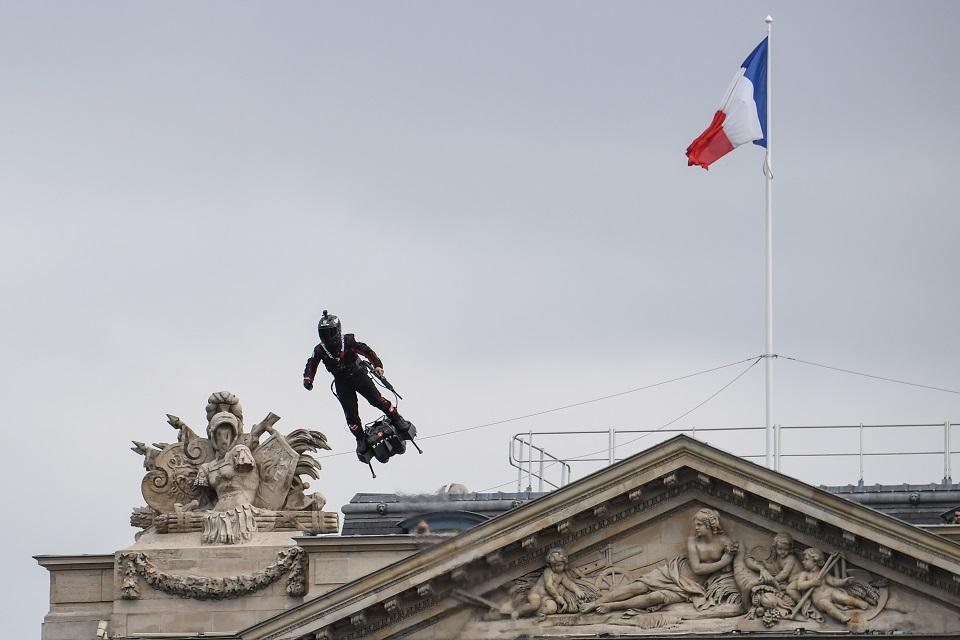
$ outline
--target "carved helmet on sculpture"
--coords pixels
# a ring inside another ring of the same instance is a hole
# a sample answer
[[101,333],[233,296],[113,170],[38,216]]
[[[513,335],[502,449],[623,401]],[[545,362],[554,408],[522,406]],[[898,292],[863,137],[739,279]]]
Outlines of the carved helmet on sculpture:
[[243,414],[239,399],[236,395],[228,391],[219,391],[211,394],[208,399],[206,407],[206,417],[209,422],[215,414],[222,412],[228,412],[234,415],[238,419],[242,428],[243,418]]
[[[207,438],[214,447],[219,453],[223,453],[231,448],[238,443],[242,430],[241,422],[238,417],[229,411],[222,411],[213,415],[210,419],[207,429]],[[223,448],[221,448],[217,439],[216,434],[219,428],[230,428],[231,434],[229,443]]]
[[342,340],[341,324],[337,316],[329,314],[325,309],[321,318],[318,324],[318,332],[320,339],[327,348],[335,354],[341,350]]

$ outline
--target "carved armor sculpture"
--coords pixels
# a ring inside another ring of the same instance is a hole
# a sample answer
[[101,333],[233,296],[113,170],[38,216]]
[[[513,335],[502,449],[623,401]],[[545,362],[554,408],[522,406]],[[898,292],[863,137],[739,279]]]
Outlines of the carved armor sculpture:
[[240,539],[247,540],[257,529],[256,516],[262,512],[253,505],[260,482],[260,476],[257,463],[250,448],[242,442],[242,417],[236,397],[231,394],[226,400],[228,409],[234,409],[236,413],[229,410],[216,412],[209,420],[207,431],[208,440],[212,442],[216,458],[200,465],[195,482],[198,487],[209,487],[216,495],[212,508],[204,514],[202,538],[203,543],[237,543]]
[[[243,413],[238,398],[232,393],[224,391],[212,394],[208,400],[206,438],[200,437],[177,416],[168,416],[168,422],[179,432],[176,444],[157,444],[152,448],[135,441],[134,451],[143,455],[148,472],[142,483],[143,494],[154,516],[149,518],[138,512],[132,521],[160,532],[173,531],[183,532],[200,530],[202,543],[233,544],[248,541],[254,532],[280,528],[324,532],[337,529],[330,517],[317,517],[326,500],[319,493],[308,496],[303,492],[310,486],[300,476],[318,477],[320,467],[308,452],[329,448],[323,433],[299,428],[286,437],[273,428],[279,417],[271,413],[248,432],[244,432]],[[261,446],[260,439],[266,432],[271,435]]]
[[196,480],[197,486],[207,486],[215,491],[217,499],[212,510],[223,511],[253,503],[260,480],[257,464],[249,447],[239,442],[241,433],[240,421],[230,412],[220,412],[213,416],[207,430],[208,438],[213,444],[217,459],[200,465]]

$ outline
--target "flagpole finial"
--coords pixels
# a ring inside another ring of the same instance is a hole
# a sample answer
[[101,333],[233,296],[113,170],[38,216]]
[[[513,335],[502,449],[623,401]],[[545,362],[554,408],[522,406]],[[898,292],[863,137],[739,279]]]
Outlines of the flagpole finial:
[[765,19],[766,24],[770,24],[774,21],[773,20],[772,16],[768,15],[767,15]]

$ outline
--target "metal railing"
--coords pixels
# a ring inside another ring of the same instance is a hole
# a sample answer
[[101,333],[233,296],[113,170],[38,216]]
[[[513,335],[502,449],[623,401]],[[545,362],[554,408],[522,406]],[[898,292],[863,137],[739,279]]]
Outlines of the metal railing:
[[[951,435],[953,424],[949,419],[941,423],[853,425],[774,425],[773,469],[780,471],[782,458],[812,458],[857,457],[859,465],[859,484],[863,483],[865,458],[879,456],[943,456],[943,483],[952,483],[952,455],[960,452],[952,450]],[[534,480],[542,492],[546,484],[556,489],[565,485],[571,481],[572,463],[589,463],[604,462],[610,465],[623,458],[617,457],[616,450],[652,434],[672,434],[685,433],[696,439],[698,432],[764,431],[764,427],[694,427],[683,429],[615,429],[564,431],[529,431],[512,435],[509,446],[509,464],[517,470],[517,492],[523,491],[523,479],[527,478],[526,491],[533,491]],[[864,431],[884,429],[918,429],[938,428],[943,430],[943,448],[935,451],[866,451],[864,447]],[[856,451],[842,452],[784,452],[783,433],[792,430],[856,430],[858,434],[858,447]],[[606,435],[606,447],[578,456],[563,458],[552,455],[543,446],[554,443],[561,437]],[[748,459],[766,459],[766,453],[739,456]],[[630,440],[618,442],[618,435],[640,434]],[[555,468],[554,482],[546,476]],[[542,444],[534,444],[535,436]],[[593,457],[605,453],[605,457]]]
[[[570,482],[571,468],[569,463],[554,456],[541,447],[533,444],[534,432],[529,431],[525,434],[517,434],[511,439],[509,458],[510,464],[518,469],[517,488],[518,493],[522,491],[521,487],[524,474],[523,464],[527,465],[528,486],[525,491],[533,491],[533,478],[538,478],[538,491],[543,492],[545,483],[554,488],[562,487]],[[547,480],[544,475],[546,462],[549,468],[559,463],[559,485]],[[520,445],[520,456],[514,457],[516,443]],[[535,452],[539,452],[539,458],[536,462],[538,471],[534,472]],[[525,446],[527,450],[527,459],[520,462]],[[523,441],[521,436],[526,436],[527,440]]]

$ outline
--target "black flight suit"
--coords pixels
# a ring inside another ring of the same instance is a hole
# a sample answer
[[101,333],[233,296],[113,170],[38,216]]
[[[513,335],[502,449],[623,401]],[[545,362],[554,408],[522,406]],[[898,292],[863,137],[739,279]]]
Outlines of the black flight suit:
[[323,343],[317,344],[311,357],[307,360],[303,375],[305,383],[312,383],[321,362],[334,377],[334,389],[343,409],[349,430],[358,438],[362,436],[362,425],[359,413],[357,394],[361,395],[374,407],[384,412],[396,428],[404,430],[405,424],[392,403],[381,395],[368,373],[360,357],[364,357],[375,367],[382,368],[383,363],[374,351],[366,344],[356,340],[354,334],[344,334],[341,349],[336,352],[325,348]]

